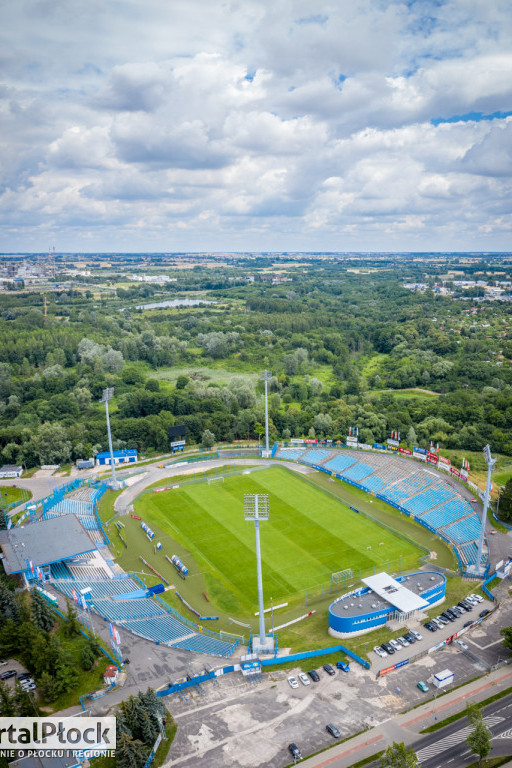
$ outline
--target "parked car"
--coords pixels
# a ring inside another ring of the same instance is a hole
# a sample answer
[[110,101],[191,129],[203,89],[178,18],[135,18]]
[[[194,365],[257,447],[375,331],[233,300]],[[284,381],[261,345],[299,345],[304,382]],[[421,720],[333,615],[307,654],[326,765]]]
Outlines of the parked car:
[[464,650],[468,650],[468,646],[463,640],[457,639],[455,642]]
[[303,685],[310,685],[311,681],[307,675],[302,672],[298,674],[298,677],[300,681]]
[[409,634],[413,636],[417,641],[421,641],[423,639],[422,635],[416,630],[412,629],[410,631],[409,629]]
[[467,612],[471,611],[473,607],[472,605],[464,600],[460,600],[462,601],[459,601],[458,606]]
[[336,667],[341,670],[345,672],[349,672],[350,668],[349,664],[340,660],[336,663]]
[[477,601],[478,603],[482,603],[483,602],[483,598],[479,595],[477,594],[471,593],[470,597]]
[[454,622],[457,617],[448,609],[444,611],[443,611],[441,615],[442,618],[446,619],[450,622]]
[[464,628],[472,626],[474,622],[475,621],[471,620],[466,622],[465,622],[463,626]]
[[479,613],[479,617],[482,618],[486,616],[490,613],[490,610],[486,610],[488,609],[484,610]]
[[24,679],[28,679],[32,677],[31,673],[27,672],[19,672],[21,673],[17,673],[17,677],[20,681]]
[[323,667],[324,670],[328,675],[333,676],[335,675],[335,671],[333,667],[329,664],[324,664]]
[[429,691],[429,687],[428,686],[425,682],[421,681],[420,680],[417,684],[417,686],[421,691],[426,693],[427,692]]
[[0,660],[0,668],[1,666],[5,666],[9,663],[8,662],[4,660]]
[[448,623],[447,621],[443,620],[441,620],[437,617],[430,620],[438,629],[443,629],[443,626]]
[[410,633],[408,632],[404,634],[403,637],[407,642],[409,644],[413,644],[416,642],[416,638]]
[[476,596],[470,595],[469,595],[464,599],[468,602],[474,606],[478,604],[479,602],[476,598]]
[[35,683],[33,683],[29,684],[23,685],[23,690],[27,691],[28,692],[36,689],[36,687]]
[[404,636],[401,636],[397,638],[397,642],[403,647],[406,648],[408,647],[410,643],[408,642]]
[[5,680],[16,676],[16,672],[13,670],[8,670],[0,674],[0,680]]
[[390,643],[384,642],[381,645],[381,647],[387,654],[392,655],[395,653],[395,649]]
[[395,639],[391,639],[389,642],[389,643],[395,651],[401,651],[402,649],[402,645]]
[[310,677],[314,682],[318,682],[320,679],[320,677],[316,671],[317,670],[310,670],[309,669],[308,674]]
[[380,658],[384,658],[388,655],[386,651],[380,646],[375,646],[373,649],[374,653],[380,657]]
[[33,678],[29,677],[30,678],[25,678],[20,681],[19,681],[21,686],[24,687],[27,685],[34,684],[34,682],[35,682]]
[[437,622],[443,626],[447,625],[450,623],[448,618],[441,614],[440,616],[436,617],[436,622]]
[[437,630],[438,628],[433,622],[429,621],[430,622],[426,622],[423,626],[428,630],[432,632],[438,631]]
[[290,743],[288,747],[289,750],[294,760],[302,760],[302,755],[299,749],[295,743]]
[[334,738],[338,738],[342,737],[340,732],[335,725],[329,723],[326,727],[327,732],[331,734]]
[[292,689],[296,689],[299,688],[299,684],[295,677],[291,676],[287,678],[289,684]]
[[458,617],[460,617],[463,613],[463,609],[462,609],[458,606],[451,606],[450,610]]

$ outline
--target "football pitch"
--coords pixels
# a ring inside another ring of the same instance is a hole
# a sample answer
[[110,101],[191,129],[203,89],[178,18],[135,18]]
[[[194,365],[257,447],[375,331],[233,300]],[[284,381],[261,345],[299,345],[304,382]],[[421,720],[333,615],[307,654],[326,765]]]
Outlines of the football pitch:
[[333,572],[349,568],[369,572],[397,568],[400,558],[412,565],[416,563],[423,552],[412,544],[351,510],[337,499],[286,469],[277,467],[226,478],[223,482],[190,484],[171,491],[144,494],[136,501],[135,510],[150,526],[154,526],[180,545],[194,560],[188,564],[191,578],[196,574],[211,575],[243,603],[254,606],[257,600],[254,523],[244,521],[243,501],[245,493],[269,495],[269,520],[260,523],[261,547],[264,593],[276,601],[323,583],[329,584]]

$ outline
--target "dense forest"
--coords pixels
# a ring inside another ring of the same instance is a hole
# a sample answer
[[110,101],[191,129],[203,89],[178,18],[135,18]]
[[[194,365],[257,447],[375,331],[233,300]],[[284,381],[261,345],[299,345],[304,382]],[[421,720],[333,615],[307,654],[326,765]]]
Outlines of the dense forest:
[[[492,297],[485,289],[510,280],[512,267],[504,257],[463,259],[459,257],[413,258],[299,258],[238,256],[212,266],[195,259],[193,265],[146,258],[143,269],[171,276],[173,283],[134,283],[127,277],[137,271],[136,263],[99,268],[91,258],[89,277],[68,273],[64,265],[47,294],[47,315],[39,290],[8,291],[0,294],[0,447],[2,461],[31,467],[44,463],[65,463],[107,448],[104,410],[99,401],[104,387],[115,387],[111,413],[115,447],[135,447],[147,453],[169,450],[168,426],[186,423],[189,442],[200,442],[206,429],[219,441],[254,439],[263,433],[262,369],[271,369],[269,408],[271,439],[307,436],[344,438],[350,426],[359,428],[360,442],[382,442],[396,429],[405,443],[427,446],[432,440],[443,448],[478,451],[488,442],[494,451],[512,456],[512,341],[510,289]],[[141,303],[193,299],[199,303],[142,310]],[[421,290],[411,290],[410,284],[421,284]],[[466,288],[460,281],[479,283]]]

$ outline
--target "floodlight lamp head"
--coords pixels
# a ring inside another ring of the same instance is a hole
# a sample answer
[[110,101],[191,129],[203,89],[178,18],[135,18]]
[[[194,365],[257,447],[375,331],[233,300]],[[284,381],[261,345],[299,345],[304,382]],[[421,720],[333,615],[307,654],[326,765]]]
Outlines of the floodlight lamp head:
[[266,370],[265,368],[265,370],[261,375],[260,380],[265,381],[270,381],[272,378],[272,373],[270,370]]
[[269,512],[268,494],[244,494],[244,518],[249,521],[254,520],[268,520]]
[[104,402],[109,401],[112,399],[114,391],[114,390],[113,386],[112,388],[107,388],[103,390],[102,397],[100,402]]

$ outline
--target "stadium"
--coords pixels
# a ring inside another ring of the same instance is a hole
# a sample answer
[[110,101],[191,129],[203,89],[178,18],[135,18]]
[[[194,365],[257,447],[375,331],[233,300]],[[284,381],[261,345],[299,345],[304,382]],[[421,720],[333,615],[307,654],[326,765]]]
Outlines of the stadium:
[[[171,485],[144,488],[135,500],[132,515],[115,516],[108,527],[101,522],[97,504],[108,487],[103,482],[76,480],[61,488],[30,510],[30,522],[0,534],[5,571],[20,574],[26,584],[55,590],[75,602],[79,610],[93,614],[127,632],[170,647],[225,657],[233,656],[239,645],[250,645],[256,602],[254,531],[242,518],[243,493],[266,493],[270,498],[270,515],[263,531],[263,583],[265,596],[287,607],[279,618],[281,628],[304,618],[303,606],[317,599],[327,632],[336,637],[348,637],[367,632],[392,620],[403,621],[444,599],[447,578],[430,567],[420,568],[431,553],[408,536],[390,528],[297,473],[298,465],[329,475],[329,482],[341,481],[392,506],[402,515],[441,539],[456,557],[460,575],[476,562],[480,520],[472,505],[470,492],[453,473],[443,474],[433,467],[396,453],[302,444],[273,446],[271,461],[238,471],[222,475],[216,483],[210,476]],[[390,573],[410,596],[402,606],[372,588],[371,578]]]

